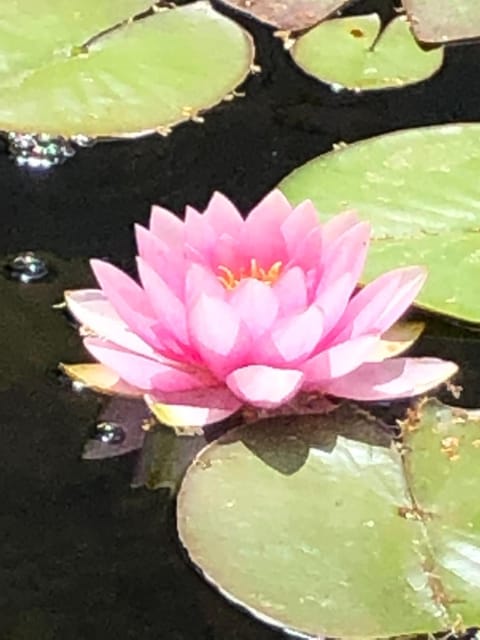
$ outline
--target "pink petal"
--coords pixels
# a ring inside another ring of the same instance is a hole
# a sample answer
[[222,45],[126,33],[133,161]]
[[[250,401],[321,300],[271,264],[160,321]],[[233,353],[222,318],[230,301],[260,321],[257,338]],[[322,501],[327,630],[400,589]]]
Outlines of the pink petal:
[[115,310],[101,290],[89,290],[65,291],[65,300],[70,311],[81,324],[99,337],[108,339],[121,347],[139,354],[154,356],[155,352],[152,347],[131,331]]
[[246,325],[253,340],[256,340],[271,328],[278,314],[279,306],[275,295],[269,285],[253,278],[244,278],[236,287],[232,292],[229,299],[229,304]]
[[151,232],[139,225],[135,225],[135,230],[136,240],[139,256],[153,269],[164,278],[165,281],[175,294],[182,300],[184,293],[185,261],[183,253],[183,244],[180,251],[174,249],[166,244]]
[[145,291],[160,324],[173,336],[179,341],[184,344],[188,344],[188,336],[186,320],[186,314],[184,305],[171,290],[162,278],[139,257],[137,261],[140,278]]
[[292,313],[296,313],[305,309],[307,305],[307,291],[304,271],[299,266],[294,266],[283,272],[277,281],[273,286],[272,289],[276,296],[279,304],[279,315],[287,315]]
[[357,368],[364,362],[375,346],[378,342],[377,336],[363,336],[358,338],[333,346],[321,352],[303,364],[302,368],[309,388],[313,385],[335,378],[343,376]]
[[378,363],[367,363],[343,377],[333,380],[322,386],[322,391],[336,396],[354,400],[373,401],[409,397],[424,393],[436,387],[447,380],[459,370],[455,363],[434,358],[396,358]]
[[209,368],[220,378],[233,369],[243,365],[250,349],[250,337],[247,329],[232,308],[222,300],[202,293],[189,312],[189,326],[191,343],[196,349]]
[[357,284],[363,269],[368,249],[370,233],[370,226],[366,223],[360,223],[351,227],[334,242],[322,256],[323,272],[315,294],[315,301],[324,311],[325,315],[326,331],[330,330],[335,326],[342,314]]
[[184,227],[185,237],[185,254],[187,259],[200,262],[213,267],[218,265],[212,265],[212,255],[217,239],[217,235],[214,230],[208,222],[200,213],[191,207],[187,205],[186,210]]
[[319,227],[319,221],[318,214],[312,202],[308,200],[296,207],[281,226],[281,231],[285,240],[288,254],[292,254],[298,246],[311,231]]
[[196,388],[200,387],[207,383],[212,383],[212,377],[201,373],[191,373],[124,350],[109,342],[87,337],[84,341],[85,346],[95,359],[114,371],[126,382],[145,391],[152,391],[157,389],[170,392]]
[[265,408],[271,408],[276,407],[290,400],[300,389],[303,378],[302,372],[294,369],[278,369],[262,365],[251,365],[236,370],[229,374],[226,380],[228,386],[237,397],[252,405]]
[[215,192],[211,198],[204,212],[203,217],[214,230],[217,235],[227,234],[233,237],[239,234],[244,223],[242,217],[237,209],[229,199],[219,192]]
[[153,328],[157,321],[153,310],[146,294],[140,286],[132,279],[119,269],[108,263],[98,260],[91,260],[90,263],[98,282],[106,296],[118,314],[132,332],[138,335],[155,349],[160,347],[157,337]]
[[287,256],[285,242],[280,227],[292,210],[291,206],[280,191],[276,190],[265,197],[249,214],[242,228],[241,241],[241,250],[246,264],[252,259],[256,260],[259,266],[267,270],[274,264],[279,261],[285,262]]
[[296,315],[281,320],[276,326],[271,336],[273,344],[285,363],[291,363],[298,360],[303,360],[310,355],[320,340],[322,335],[323,327],[323,314],[314,304],[304,311]]
[[168,393],[156,391],[152,394],[149,394],[154,401],[176,405],[187,405],[191,407],[208,408],[215,410],[226,411],[232,413],[236,411],[242,406],[242,402],[224,385],[203,387],[202,388]]
[[394,270],[384,274],[365,287],[351,300],[341,321],[342,330],[338,336],[342,339],[346,339],[366,333],[382,333],[391,327],[412,303],[426,280],[426,270],[421,267],[407,267]]
[[[320,275],[321,271],[322,239],[320,225],[310,231],[296,246],[292,247],[288,257],[287,268],[296,265],[300,267],[305,271],[310,271],[315,270]],[[317,281],[317,276],[314,280]]]
[[191,263],[188,267],[186,275],[185,292],[185,299],[188,307],[191,308],[198,300],[201,295],[205,294],[210,297],[214,297],[223,300],[226,296],[226,290],[219,280],[219,274],[215,274],[209,267],[196,263]]
[[346,211],[332,217],[332,218],[322,225],[322,236],[326,247],[330,246],[332,244],[349,229],[360,222],[358,215],[356,211]]
[[149,228],[152,233],[160,239],[168,246],[172,248],[181,249],[184,241],[184,229],[183,222],[172,212],[159,206],[153,206],[151,209]]

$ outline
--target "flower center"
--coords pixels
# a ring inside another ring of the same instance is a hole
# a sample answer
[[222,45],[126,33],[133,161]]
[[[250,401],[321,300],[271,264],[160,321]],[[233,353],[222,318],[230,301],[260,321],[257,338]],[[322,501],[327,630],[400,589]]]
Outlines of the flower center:
[[236,275],[231,269],[221,264],[218,268],[220,275],[218,275],[218,279],[226,289],[231,290],[235,288],[243,278],[253,278],[271,285],[277,281],[280,275],[283,266],[281,261],[276,262],[267,270],[264,269],[258,266],[256,259],[251,259],[249,267],[242,267]]

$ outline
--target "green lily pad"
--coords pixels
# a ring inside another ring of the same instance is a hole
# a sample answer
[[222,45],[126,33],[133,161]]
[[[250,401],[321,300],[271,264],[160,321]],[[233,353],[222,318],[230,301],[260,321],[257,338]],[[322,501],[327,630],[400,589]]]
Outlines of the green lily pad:
[[416,36],[420,41],[428,43],[442,43],[476,38],[480,38],[480,3],[476,0],[463,0],[455,2],[451,0],[402,0],[413,30]]
[[321,211],[334,214],[346,209],[357,209],[361,217],[371,221],[373,228],[373,241],[367,265],[365,280],[369,280],[390,268],[407,264],[425,264],[429,270],[429,278],[417,301],[420,306],[471,322],[480,322],[480,185],[477,178],[480,171],[480,124],[445,125],[401,131],[363,141],[319,157],[296,170],[279,185],[293,203],[310,197]]
[[157,130],[164,132],[172,125],[196,116],[199,111],[215,105],[243,81],[249,71],[253,57],[253,46],[250,37],[237,24],[218,13],[205,1],[171,9],[162,9],[133,21],[128,17],[149,7],[143,2],[135,1],[83,0],[74,4],[60,0],[30,0],[22,4],[3,2],[0,26],[0,131],[37,132],[68,136],[82,134],[93,137],[117,137],[143,134]]
[[204,449],[188,470],[177,499],[178,533],[192,560],[206,578],[228,598],[261,619],[278,627],[316,637],[368,638],[447,631],[455,625],[474,626],[480,624],[480,473],[480,420],[431,400],[406,424],[403,454],[373,419],[346,406],[327,416],[269,420],[234,430]]
[[284,0],[280,2],[276,0],[221,0],[222,3],[248,14],[262,22],[269,24],[286,31],[298,31],[312,26],[325,19],[348,4],[352,0]]
[[291,50],[292,59],[307,73],[333,86],[337,89],[346,88],[358,91],[402,86],[423,80],[433,75],[443,64],[443,48],[423,50],[413,37],[405,17],[399,17],[390,22],[384,31],[380,34],[381,24],[377,14],[366,15],[335,19],[322,23],[297,40]]

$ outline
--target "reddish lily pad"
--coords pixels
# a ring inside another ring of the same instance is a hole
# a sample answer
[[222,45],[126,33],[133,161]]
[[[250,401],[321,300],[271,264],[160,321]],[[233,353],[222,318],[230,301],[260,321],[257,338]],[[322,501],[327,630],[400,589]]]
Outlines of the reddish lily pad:
[[480,38],[480,3],[476,0],[403,0],[403,4],[415,35],[421,41],[427,43],[442,43],[476,38]]
[[220,0],[225,4],[248,14],[263,22],[274,26],[282,30],[296,32],[311,27],[325,19],[348,4],[352,0],[234,0]]
[[477,412],[469,413],[430,401],[414,412],[403,426],[405,447],[399,448],[375,420],[346,406],[327,416],[277,419],[235,429],[204,449],[187,471],[177,501],[178,533],[193,562],[222,594],[263,621],[311,637],[373,638],[446,631],[480,625],[480,473],[480,421]]

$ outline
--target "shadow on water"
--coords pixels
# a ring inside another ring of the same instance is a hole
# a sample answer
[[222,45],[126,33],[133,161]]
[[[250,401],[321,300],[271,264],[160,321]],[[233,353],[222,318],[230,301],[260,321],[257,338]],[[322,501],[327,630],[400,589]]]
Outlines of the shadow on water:
[[[241,17],[241,21],[255,36],[263,73],[248,80],[246,97],[213,109],[203,125],[184,123],[167,139],[152,137],[134,142],[105,143],[81,151],[64,166],[43,174],[17,168],[0,153],[0,181],[2,197],[2,230],[0,252],[6,261],[20,250],[47,251],[55,273],[50,279],[28,285],[0,278],[0,349],[0,439],[2,487],[0,503],[1,558],[0,579],[0,639],[5,640],[81,640],[89,638],[150,640],[271,640],[280,636],[224,603],[184,562],[175,535],[172,503],[167,492],[129,488],[135,455],[103,461],[81,461],[80,454],[101,409],[99,400],[91,393],[76,393],[60,383],[55,371],[58,361],[81,361],[84,356],[79,340],[60,312],[50,306],[60,300],[63,289],[89,285],[88,256],[108,256],[117,263],[131,265],[133,254],[132,222],[146,222],[151,203],[157,202],[180,212],[187,203],[202,207],[214,189],[222,190],[246,210],[293,168],[326,150],[340,140],[351,141],[390,130],[428,124],[480,119],[480,86],[477,81],[479,46],[452,48],[442,73],[424,83],[398,91],[373,93],[366,96],[334,94],[297,70],[278,42],[270,43],[269,30]],[[425,336],[415,349],[416,354],[451,357],[462,365],[460,384],[466,388],[459,404],[480,407],[480,335],[456,333],[452,336]],[[373,3],[356,3],[356,9]]]

